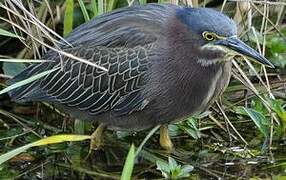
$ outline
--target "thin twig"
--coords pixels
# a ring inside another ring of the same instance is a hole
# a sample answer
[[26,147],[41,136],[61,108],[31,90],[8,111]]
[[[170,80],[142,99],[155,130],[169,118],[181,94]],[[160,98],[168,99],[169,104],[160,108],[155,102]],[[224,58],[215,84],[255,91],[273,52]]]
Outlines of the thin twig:
[[262,1],[248,0],[229,0],[227,1],[234,2],[250,2],[256,4],[266,4],[279,6],[283,5],[281,6],[286,6],[286,3],[285,2],[281,2],[267,1]]
[[247,146],[248,144],[248,143],[240,134],[233,125],[227,116],[222,108],[219,103],[216,103],[219,109],[230,126],[239,137]]
[[[61,50],[59,50],[49,45],[44,42],[41,41],[28,32],[20,26],[12,22],[9,22],[19,29],[24,32],[36,41],[52,50],[58,53],[68,57],[72,59],[77,60],[83,63],[93,66],[106,72],[108,71],[107,69],[94,63],[79,57],[75,56],[74,55]],[[6,21],[8,21],[4,18],[0,17],[1,20]]]
[[136,158],[139,154],[141,150],[150,137],[159,129],[161,125],[158,125],[154,127],[147,135],[141,143],[137,149],[135,154]]

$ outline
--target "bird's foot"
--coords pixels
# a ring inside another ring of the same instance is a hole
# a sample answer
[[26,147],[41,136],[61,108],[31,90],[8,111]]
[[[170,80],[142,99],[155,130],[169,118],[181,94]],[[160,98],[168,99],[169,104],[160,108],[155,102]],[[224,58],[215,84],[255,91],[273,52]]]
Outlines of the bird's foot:
[[103,143],[103,133],[105,129],[105,125],[103,124],[99,124],[99,125],[93,133],[92,133],[90,141],[90,146],[88,154],[84,159],[87,160],[92,153],[93,150],[98,150],[102,147]]
[[101,148],[101,147],[103,143],[103,133],[105,129],[105,125],[103,124],[99,124],[99,125],[93,133],[92,132],[90,146],[90,151],[92,150],[96,150],[100,148]]
[[160,128],[160,143],[161,147],[167,151],[169,153],[171,153],[173,149],[173,145],[169,135],[168,129],[167,125],[162,125]]

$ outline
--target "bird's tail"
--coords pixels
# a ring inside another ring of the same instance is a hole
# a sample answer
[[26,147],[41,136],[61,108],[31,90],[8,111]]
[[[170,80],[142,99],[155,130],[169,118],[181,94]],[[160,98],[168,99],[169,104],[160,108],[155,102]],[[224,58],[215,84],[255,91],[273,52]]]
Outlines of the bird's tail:
[[[11,90],[8,93],[11,98],[12,101],[23,102],[31,101],[36,100],[41,100],[41,98],[45,96],[46,92],[45,94],[40,88],[39,86],[40,84],[40,80],[36,80],[29,83]],[[46,64],[43,63],[35,65],[31,65],[25,69],[17,75],[11,79],[5,82],[9,86],[10,86],[18,82],[23,81],[29,78],[38,73],[42,72],[46,65]]]

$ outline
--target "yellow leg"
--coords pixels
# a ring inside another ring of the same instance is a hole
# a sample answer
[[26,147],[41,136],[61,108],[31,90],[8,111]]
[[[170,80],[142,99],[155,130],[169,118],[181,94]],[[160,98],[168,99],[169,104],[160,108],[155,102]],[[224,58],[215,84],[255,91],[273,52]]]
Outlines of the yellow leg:
[[102,144],[103,133],[105,129],[105,125],[103,124],[99,124],[99,125],[93,133],[92,132],[90,146],[90,151],[93,150],[99,149]]
[[103,143],[102,144],[103,138],[103,133],[105,129],[105,125],[103,124],[99,124],[95,131],[92,133],[90,142],[90,146],[89,151],[87,155],[84,159],[85,160],[87,160],[90,156],[92,154],[92,150],[97,150],[101,147]]
[[162,125],[160,128],[160,143],[161,147],[167,151],[167,152],[171,152],[173,148],[173,145],[169,136],[168,129],[169,128],[165,125]]

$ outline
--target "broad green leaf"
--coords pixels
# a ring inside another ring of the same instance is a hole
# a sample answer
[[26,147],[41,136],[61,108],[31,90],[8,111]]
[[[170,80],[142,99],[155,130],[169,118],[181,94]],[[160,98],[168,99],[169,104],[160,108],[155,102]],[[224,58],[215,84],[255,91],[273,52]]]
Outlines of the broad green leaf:
[[23,80],[11,85],[0,91],[0,95],[5,93],[9,92],[9,91],[22,86],[28,84],[32,82],[49,74],[52,72],[53,72],[59,69],[60,68],[57,68],[53,69],[46,71],[40,73],[24,80]]
[[271,100],[272,108],[277,114],[283,124],[284,127],[286,127],[286,109],[285,111],[282,104],[283,103],[278,100],[273,100],[275,99]]
[[197,128],[196,119],[194,118],[190,118],[188,119],[180,125],[180,128],[184,130],[184,131],[195,139],[199,139],[201,136],[199,129]]
[[65,37],[72,31],[73,27],[73,18],[74,8],[74,4],[73,0],[66,0],[66,6],[64,18],[64,29],[63,36]]
[[182,170],[181,171],[183,175],[186,174],[187,174],[194,170],[194,167],[190,165],[184,165],[183,167],[182,165]]
[[233,109],[235,113],[241,115],[248,116],[248,113],[245,111],[243,106],[237,106]]
[[9,37],[16,38],[24,39],[24,38],[19,36],[15,34],[0,28],[0,35]]
[[157,162],[156,160],[157,170],[160,170],[162,174],[165,178],[168,178],[171,170],[169,166],[169,164],[164,161],[158,160]]
[[176,161],[174,161],[176,160],[171,157],[170,157],[168,158],[169,166],[171,170],[176,168],[178,165]]
[[134,161],[136,156],[135,153],[135,148],[133,144],[132,144],[127,156],[123,169],[121,177],[121,180],[130,180],[131,178],[134,165]]
[[185,165],[181,166],[171,157],[168,158],[168,163],[164,161],[156,161],[157,169],[161,171],[162,175],[166,178],[171,179],[178,179],[191,176],[190,175],[190,173],[193,169],[193,166],[189,165]]
[[269,113],[268,112],[263,103],[259,98],[253,98],[253,100],[251,102],[251,108],[265,115],[265,114]]
[[16,75],[26,68],[27,67],[23,64],[25,63],[13,62],[4,62],[3,65],[3,70],[5,75],[14,76]]
[[269,136],[270,130],[270,121],[268,121],[264,115],[259,112],[254,110],[255,109],[245,108],[244,109],[245,111],[250,117],[254,122],[260,131],[264,136],[266,138],[270,137]]
[[15,149],[0,156],[0,165],[10,159],[25,151],[31,147],[46,145],[51,144],[60,143],[68,141],[82,141],[88,139],[90,139],[90,136],[84,135],[76,135],[70,134],[72,135],[66,134],[62,134],[64,135],[57,135],[45,138],[32,143],[30,143],[21,147]]

